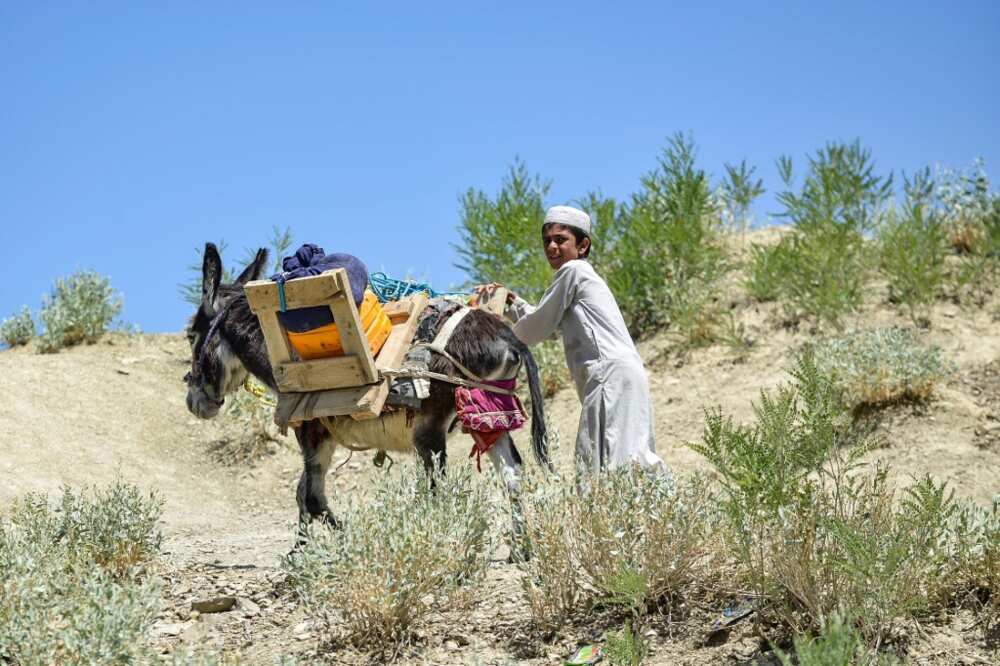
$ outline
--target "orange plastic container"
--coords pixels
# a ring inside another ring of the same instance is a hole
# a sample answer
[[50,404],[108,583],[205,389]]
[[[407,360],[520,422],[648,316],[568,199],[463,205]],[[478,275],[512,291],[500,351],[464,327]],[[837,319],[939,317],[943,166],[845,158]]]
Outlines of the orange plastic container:
[[[339,332],[334,322],[309,331],[300,333],[287,332],[289,342],[302,360],[311,360],[339,356],[344,354]],[[359,317],[373,356],[377,355],[391,332],[392,324],[374,293],[367,289],[359,311]]]

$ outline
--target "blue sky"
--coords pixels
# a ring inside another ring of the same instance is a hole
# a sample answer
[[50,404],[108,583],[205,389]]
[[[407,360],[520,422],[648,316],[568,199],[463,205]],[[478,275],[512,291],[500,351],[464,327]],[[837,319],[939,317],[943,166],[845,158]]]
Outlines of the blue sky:
[[758,166],[768,188],[757,215],[773,214],[777,155],[801,157],[829,140],[863,140],[883,170],[909,171],[934,162],[959,167],[982,155],[994,180],[1000,171],[1000,4],[992,2],[775,3],[577,3],[88,3],[7,2],[0,4],[0,254],[8,280],[0,291],[0,318],[27,304],[37,310],[53,279],[82,267],[105,273],[125,297],[124,319],[148,331],[180,331],[191,310],[176,293],[203,241],[226,238],[237,258],[244,247],[263,243],[273,225],[292,226],[296,239],[359,255],[374,270],[421,276],[442,290],[464,279],[454,265],[460,194],[471,186],[493,193],[516,155],[554,183],[551,203],[565,202],[595,188],[615,197],[631,193],[671,133],[692,132],[702,166],[718,177],[725,163],[745,159]]

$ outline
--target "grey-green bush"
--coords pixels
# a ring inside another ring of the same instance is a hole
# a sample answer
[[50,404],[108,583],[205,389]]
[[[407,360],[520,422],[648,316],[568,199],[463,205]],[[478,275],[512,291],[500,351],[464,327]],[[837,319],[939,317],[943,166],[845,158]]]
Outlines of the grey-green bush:
[[676,485],[636,470],[626,468],[592,479],[585,494],[553,481],[541,482],[525,495],[525,538],[531,558],[522,563],[522,587],[536,624],[544,628],[558,627],[575,613],[583,613],[597,605],[613,605],[630,612],[634,619],[642,615],[647,605],[673,594],[680,594],[701,577],[713,543],[712,496],[702,478],[692,478]]
[[816,344],[814,353],[816,365],[821,372],[831,377],[845,408],[874,407],[905,401],[925,401],[931,397],[934,387],[954,371],[953,365],[946,361],[938,348],[925,345],[913,330],[898,328],[879,328],[853,332]]
[[82,343],[93,343],[105,333],[122,308],[122,299],[112,288],[109,279],[93,271],[78,271],[69,277],[56,279],[50,294],[45,297],[39,317],[44,329],[39,339],[39,352],[51,352]]
[[825,624],[818,636],[797,636],[794,640],[794,656],[777,650],[782,666],[891,666],[900,662],[890,655],[872,655],[850,620],[846,621],[837,612]]
[[408,639],[416,625],[434,610],[462,604],[469,600],[468,591],[481,581],[489,562],[491,509],[485,484],[472,482],[468,469],[437,478],[433,493],[424,475],[410,468],[402,479],[397,473],[381,478],[372,497],[361,502],[351,498],[344,513],[344,527],[333,533],[325,529],[314,531],[305,547],[285,560],[294,588],[310,613],[330,632],[329,638],[347,640],[360,647],[390,650]]
[[22,310],[17,314],[5,319],[0,324],[0,341],[9,347],[24,345],[34,338],[36,334],[36,327],[30,310],[27,306],[23,306]]
[[131,663],[152,660],[145,637],[160,607],[159,589],[151,577],[142,576],[142,569],[158,552],[161,537],[154,526],[160,514],[161,501],[154,495],[140,493],[135,487],[117,481],[109,487],[80,493],[65,488],[55,509],[43,495],[31,494],[14,501],[6,517],[0,519],[0,660],[20,664],[87,663]]
[[935,203],[943,218],[949,243],[960,255],[948,279],[949,295],[960,302],[982,305],[988,296],[995,291],[1000,283],[1000,195],[993,191],[982,160],[976,160],[970,168],[962,170],[941,169],[937,172],[934,194]]

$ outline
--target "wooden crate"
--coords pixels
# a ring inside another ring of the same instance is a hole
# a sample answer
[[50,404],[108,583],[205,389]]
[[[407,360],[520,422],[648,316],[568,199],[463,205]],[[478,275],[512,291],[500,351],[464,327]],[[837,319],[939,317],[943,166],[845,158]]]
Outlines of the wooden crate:
[[373,357],[363,330],[345,269],[338,269],[318,275],[285,282],[285,303],[288,310],[318,306],[329,306],[336,324],[344,351],[344,356],[306,361],[297,359],[278,317],[280,306],[278,285],[270,281],[256,281],[246,284],[245,291],[250,307],[261,323],[275,379],[280,392],[295,392],[359,386],[376,382],[379,378]]
[[250,282],[245,288],[250,307],[260,320],[278,389],[280,403],[295,403],[290,422],[295,423],[317,417],[350,415],[358,419],[373,418],[380,415],[389,391],[389,379],[382,376],[381,369],[400,367],[415,334],[420,315],[430,299],[422,293],[382,306],[393,326],[377,357],[373,357],[363,332],[346,273],[342,268],[315,276],[285,282],[286,309],[319,306],[330,306],[345,352],[344,356],[306,361],[297,359],[277,316],[280,306],[277,284],[269,281]]

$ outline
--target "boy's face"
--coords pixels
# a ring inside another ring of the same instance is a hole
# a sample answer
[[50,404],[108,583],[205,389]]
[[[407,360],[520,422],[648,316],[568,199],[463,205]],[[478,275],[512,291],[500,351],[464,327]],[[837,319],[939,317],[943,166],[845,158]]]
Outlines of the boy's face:
[[543,249],[550,266],[557,271],[562,265],[569,261],[581,258],[589,245],[589,238],[583,238],[578,246],[573,230],[563,225],[557,224],[550,224],[542,231]]

